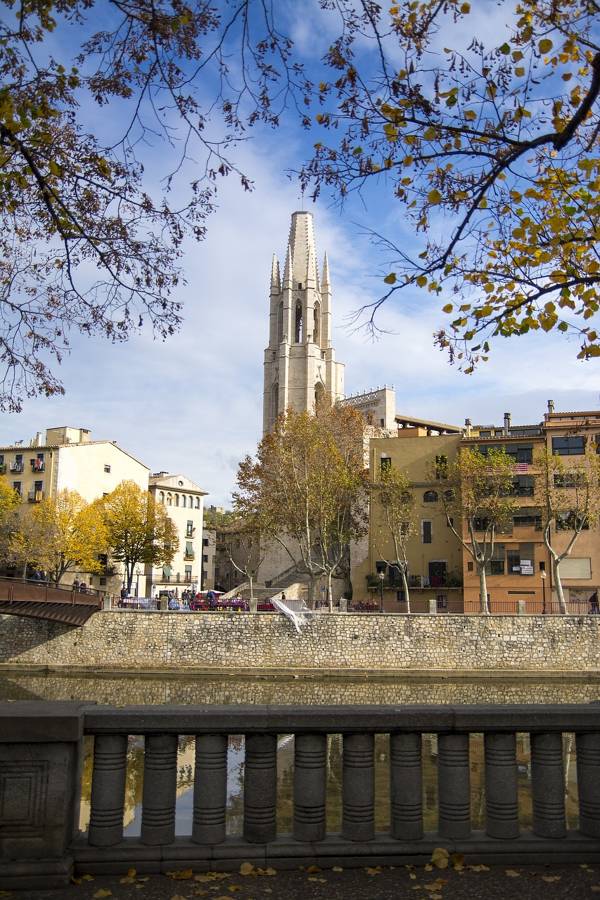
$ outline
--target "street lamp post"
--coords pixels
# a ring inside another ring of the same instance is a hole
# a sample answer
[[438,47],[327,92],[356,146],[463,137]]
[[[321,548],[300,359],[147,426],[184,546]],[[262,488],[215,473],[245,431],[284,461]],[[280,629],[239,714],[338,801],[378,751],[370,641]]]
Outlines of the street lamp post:
[[139,566],[136,566],[135,572],[136,578],[136,584],[135,595],[137,599],[139,596],[139,585],[140,571]]
[[547,574],[544,569],[540,574],[541,575],[542,585],[543,607],[542,611],[545,616],[546,613],[546,589],[545,587]]
[[380,612],[384,612],[383,599],[383,589],[385,577],[385,573],[382,571],[378,573],[380,589]]

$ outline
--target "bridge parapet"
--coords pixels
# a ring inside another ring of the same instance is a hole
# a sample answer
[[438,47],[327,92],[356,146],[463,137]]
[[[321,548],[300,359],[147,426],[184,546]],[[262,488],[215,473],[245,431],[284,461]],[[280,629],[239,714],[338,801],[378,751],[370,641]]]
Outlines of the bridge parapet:
[[[279,868],[313,864],[355,866],[427,862],[436,846],[468,856],[469,862],[531,863],[600,861],[600,705],[287,707],[249,706],[108,708],[70,704],[0,703],[0,779],[3,810],[0,825],[0,884],[21,888],[64,883],[74,872],[121,873],[132,867],[143,873],[179,869],[237,869],[243,861]],[[123,837],[128,735],[144,735],[144,780],[140,838]],[[245,735],[243,834],[226,834],[227,777],[227,736]],[[195,736],[194,812],[189,834],[175,836],[178,737]],[[293,823],[292,834],[277,833],[277,737],[294,734]],[[342,734],[342,833],[326,833],[327,735]],[[438,824],[435,832],[423,831],[422,735],[438,736]],[[390,827],[386,833],[375,832],[374,737],[389,734]],[[484,735],[486,819],[483,832],[471,828],[469,736],[473,734]],[[565,780],[562,734],[576,734],[579,816],[578,831],[567,830],[565,812]],[[528,733],[531,745],[532,828],[525,829],[519,819],[516,734]],[[79,777],[83,733],[95,738],[90,820],[88,834],[77,834]]]

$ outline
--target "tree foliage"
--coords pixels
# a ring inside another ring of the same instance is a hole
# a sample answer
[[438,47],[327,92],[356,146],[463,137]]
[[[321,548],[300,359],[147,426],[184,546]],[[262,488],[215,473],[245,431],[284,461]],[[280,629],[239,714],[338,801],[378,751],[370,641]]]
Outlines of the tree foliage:
[[[487,590],[486,567],[492,559],[498,531],[511,524],[517,505],[513,490],[514,460],[503,450],[489,448],[485,455],[477,448],[461,448],[456,460],[444,468],[445,486],[442,496],[448,525],[475,563],[480,583],[480,611],[485,614],[489,613]],[[461,529],[456,527],[461,522]]]
[[350,542],[366,533],[365,491],[366,485],[363,457],[362,418],[351,407],[333,407],[324,402],[317,406],[315,413],[288,411],[277,420],[272,432],[266,435],[259,444],[255,460],[247,456],[239,466],[234,504],[242,518],[251,518],[258,524],[264,539],[274,541],[282,547],[299,573],[308,574],[311,603],[318,577],[323,576],[327,579],[329,604],[332,608],[332,578],[340,569],[347,555]]
[[375,180],[402,205],[404,218],[423,238],[414,255],[406,249],[406,234],[396,239],[378,235],[394,264],[385,278],[386,294],[368,308],[371,320],[388,297],[418,287],[445,298],[444,311],[452,316],[450,325],[439,330],[434,339],[468,372],[489,354],[491,338],[555,329],[580,335],[579,358],[600,357],[600,334],[592,321],[599,308],[600,260],[596,246],[600,208],[600,158],[598,154],[600,73],[599,3],[593,0],[521,0],[513,4],[488,4],[490,16],[505,16],[496,43],[486,47],[471,24],[471,4],[462,0],[400,0],[388,8],[368,1],[341,0],[336,4],[344,23],[343,33],[331,46],[326,61],[336,75],[320,85],[321,112],[316,117],[324,130],[302,175],[304,184],[313,184],[315,195],[326,185],[341,197]]
[[172,560],[178,548],[178,540],[177,529],[162,505],[157,503],[148,491],[143,491],[134,481],[123,481],[100,502],[107,531],[107,541],[112,557],[124,565],[126,587],[130,592],[136,564],[143,563],[155,566],[168,565]]
[[102,514],[97,504],[86,502],[78,492],[65,489],[54,496],[45,498],[27,514],[20,518],[18,527],[12,537],[11,545],[14,556],[24,565],[30,564],[46,571],[51,581],[58,585],[66,573],[74,570],[92,573],[100,572],[103,568],[98,556],[106,551],[106,532]]
[[548,447],[536,455],[535,464],[540,471],[535,480],[535,497],[542,512],[544,540],[552,563],[553,581],[557,594],[561,613],[567,614],[560,570],[561,563],[570,554],[583,529],[597,528],[600,521],[600,456],[596,452],[596,445],[588,439],[584,455],[571,457],[555,456]]
[[[68,349],[70,332],[96,333],[121,342],[147,321],[158,337],[170,336],[180,323],[180,305],[170,297],[179,284],[178,260],[185,235],[203,238],[218,178],[235,171],[248,190],[250,183],[231,157],[233,144],[257,120],[274,125],[292,90],[304,90],[300,69],[290,62],[290,41],[277,31],[269,6],[250,0],[236,0],[211,6],[203,0],[141,0],[96,2],[92,0],[43,0],[36,4],[2,0],[0,26],[0,355],[0,408],[19,409],[25,396],[63,392],[51,365]],[[173,166],[156,173],[162,187],[151,193],[144,184],[144,151],[163,142]],[[186,166],[193,158],[195,170],[186,185],[183,181]]]
[[[389,466],[381,471],[379,479],[372,486],[372,499],[375,503],[371,517],[372,527],[379,517],[376,537],[380,538],[382,546],[391,540],[394,550],[394,559],[387,564],[397,569],[402,581],[407,607],[407,613],[411,613],[408,579],[408,545],[410,538],[415,531],[415,505],[409,477],[406,473]],[[377,551],[381,556],[382,550]]]

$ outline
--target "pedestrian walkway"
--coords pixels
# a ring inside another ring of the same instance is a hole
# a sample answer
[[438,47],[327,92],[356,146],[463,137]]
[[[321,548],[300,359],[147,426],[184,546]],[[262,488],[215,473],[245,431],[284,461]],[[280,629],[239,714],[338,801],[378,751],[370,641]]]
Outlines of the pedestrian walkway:
[[558,900],[600,897],[600,855],[598,863],[591,865],[490,867],[459,862],[447,868],[402,866],[394,868],[320,869],[313,867],[289,871],[259,870],[246,863],[238,873],[195,873],[189,870],[162,875],[146,876],[131,870],[128,876],[84,876],[69,888],[52,891],[0,891],[0,897],[9,900],[134,900],[232,900],[367,900]]

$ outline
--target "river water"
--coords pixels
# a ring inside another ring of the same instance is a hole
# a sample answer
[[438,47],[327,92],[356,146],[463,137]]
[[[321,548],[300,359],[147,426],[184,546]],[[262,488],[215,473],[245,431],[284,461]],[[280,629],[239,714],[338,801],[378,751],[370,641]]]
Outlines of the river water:
[[[409,678],[359,679],[248,677],[160,676],[117,677],[21,673],[0,676],[0,699],[82,700],[121,706],[135,704],[274,704],[297,705],[507,703],[584,703],[600,701],[600,678],[577,681],[476,679],[468,680]],[[143,778],[143,737],[132,735],[129,740],[124,824],[126,835],[139,835]],[[194,770],[194,737],[182,737],[179,744],[176,823],[177,834],[191,834]],[[235,734],[229,739],[227,820],[229,834],[241,833],[243,811],[244,737]],[[278,764],[278,833],[290,833],[292,820],[293,736],[283,735],[279,737]],[[341,820],[342,739],[338,734],[328,737],[327,826],[329,832],[339,831]],[[437,811],[437,736],[423,735],[423,801],[425,830],[435,830]],[[375,736],[376,829],[386,831],[389,825],[389,740],[387,735]],[[475,830],[484,826],[485,795],[482,735],[471,735],[471,822]],[[531,824],[530,756],[528,735],[517,737],[520,817],[523,828]],[[577,793],[574,736],[564,735],[565,797],[569,828],[577,828]],[[83,771],[80,827],[85,831],[89,818],[93,746],[87,738]]]

